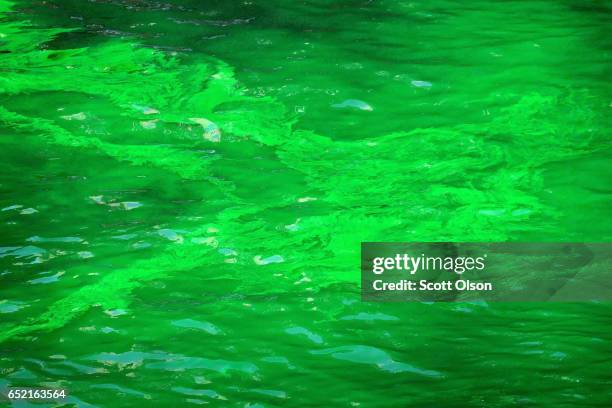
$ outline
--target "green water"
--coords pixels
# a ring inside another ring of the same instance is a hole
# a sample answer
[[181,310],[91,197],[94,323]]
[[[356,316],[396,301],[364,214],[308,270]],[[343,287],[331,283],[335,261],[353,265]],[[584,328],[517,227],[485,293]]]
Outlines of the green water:
[[69,388],[69,404],[83,407],[211,405],[245,407],[507,407],[606,407],[612,396],[612,307],[602,303],[442,304],[380,304],[360,302],[359,249],[360,241],[510,241],[609,242],[612,237],[611,204],[612,10],[610,3],[593,1],[460,2],[456,1],[165,1],[0,1],[0,386],[40,386]]

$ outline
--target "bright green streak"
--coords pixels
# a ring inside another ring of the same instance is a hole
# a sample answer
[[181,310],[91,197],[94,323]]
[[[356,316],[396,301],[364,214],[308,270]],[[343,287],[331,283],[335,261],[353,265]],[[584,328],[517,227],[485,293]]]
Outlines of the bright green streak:
[[600,3],[544,2],[499,3],[479,2],[345,2],[330,6],[328,1],[204,5],[199,1],[185,1],[167,10],[75,1],[56,1],[60,8],[0,1],[0,278],[1,385],[64,385],[76,401],[103,406],[165,405],[202,401],[239,406],[430,406],[443,397],[446,406],[607,406],[610,399],[610,306],[598,304],[430,304],[368,304],[359,302],[359,242],[373,241],[611,241],[610,203],[611,11]]

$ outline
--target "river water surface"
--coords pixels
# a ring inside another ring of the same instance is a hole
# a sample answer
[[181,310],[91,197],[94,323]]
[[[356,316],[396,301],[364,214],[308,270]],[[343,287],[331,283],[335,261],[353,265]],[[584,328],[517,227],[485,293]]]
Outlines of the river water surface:
[[609,3],[592,1],[244,1],[53,0],[0,2],[0,386],[66,387],[70,392],[69,403],[84,407],[159,406],[314,407],[588,407],[609,406],[612,387],[611,306],[603,303],[455,303],[381,304],[360,302],[359,251],[361,241],[440,241],[609,242],[612,237],[610,144],[612,13]]

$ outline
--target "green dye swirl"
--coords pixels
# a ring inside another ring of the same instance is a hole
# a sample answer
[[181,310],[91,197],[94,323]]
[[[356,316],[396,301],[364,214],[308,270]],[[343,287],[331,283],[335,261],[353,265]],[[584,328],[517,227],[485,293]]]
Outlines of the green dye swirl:
[[[533,231],[562,235],[557,226],[537,222],[538,217],[550,223],[559,213],[539,197],[544,184],[541,169],[550,163],[580,158],[605,148],[605,132],[587,132],[583,129],[603,129],[604,117],[598,117],[588,94],[565,91],[550,95],[531,94],[521,97],[517,103],[502,109],[489,123],[413,130],[354,141],[336,141],[326,136],[292,128],[292,121],[283,106],[272,98],[254,98],[243,94],[230,66],[211,58],[195,65],[125,41],[107,41],[88,48],[55,50],[39,48],[67,30],[30,28],[24,23],[14,22],[3,24],[3,48],[10,51],[10,58],[3,58],[0,68],[4,73],[0,93],[5,95],[50,92],[80,93],[110,100],[114,115],[138,121],[189,128],[190,138],[183,143],[202,143],[202,129],[192,118],[203,118],[216,124],[221,131],[223,144],[240,137],[270,147],[284,166],[295,171],[321,203],[311,216],[297,220],[295,236],[268,229],[258,220],[249,220],[253,215],[294,204],[298,197],[286,197],[265,205],[236,195],[233,183],[220,177],[230,166],[215,158],[203,159],[189,150],[152,144],[113,143],[63,127],[62,120],[21,114],[0,106],[0,121],[29,138],[41,138],[44,142],[79,149],[93,149],[116,160],[136,166],[150,166],[184,179],[203,179],[217,186],[238,204],[221,211],[214,223],[223,227],[214,241],[238,249],[246,261],[257,253],[253,242],[274,242],[276,250],[303,261],[295,262],[288,273],[298,276],[301,271],[319,267],[318,287],[345,280],[354,284],[358,279],[339,272],[346,265],[355,263],[358,245],[362,240],[478,240],[505,241]],[[108,308],[127,307],[130,292],[143,281],[167,275],[169,271],[194,268],[202,262],[202,248],[191,242],[205,236],[206,228],[197,228],[189,232],[180,246],[172,245],[152,259],[127,266],[49,306],[49,310],[29,323],[3,330],[2,340],[37,330],[58,328],[95,303]],[[323,240],[327,251],[313,257],[309,243]],[[289,290],[275,285],[274,291]]]
[[[365,116],[358,116],[369,133],[367,137],[341,138],[334,132],[304,127],[279,98],[255,96],[240,83],[229,63],[200,54],[190,58],[148,48],[131,39],[107,39],[82,48],[53,48],[71,29],[35,27],[10,11],[14,4],[0,0],[0,73],[0,123],[6,147],[21,139],[29,149],[105,161],[94,172],[117,167],[132,177],[143,173],[159,181],[159,200],[185,189],[190,203],[180,207],[175,218],[166,215],[174,209],[159,202],[159,209],[147,213],[146,236],[163,240],[144,255],[122,254],[122,246],[108,248],[109,268],[103,259],[61,264],[76,281],[23,313],[28,316],[0,325],[0,342],[20,342],[64,328],[99,307],[111,313],[132,308],[136,291],[188,274],[211,285],[205,290],[237,317],[248,299],[306,298],[332,293],[317,318],[331,323],[341,316],[340,294],[357,294],[359,275],[348,271],[358,264],[360,241],[449,241],[606,240],[598,233],[612,229],[598,193],[607,191],[605,177],[578,176],[592,193],[590,211],[600,224],[594,232],[576,232],[575,225],[581,217],[572,213],[572,207],[585,201],[573,189],[550,199],[553,180],[561,174],[568,179],[567,168],[583,169],[609,155],[609,108],[591,90],[566,87],[506,95],[503,105],[496,96],[481,97],[482,104],[501,105],[485,120],[406,129],[378,134]],[[312,356],[328,356],[358,364],[377,364],[382,371],[442,379],[441,373],[394,361],[391,356],[373,347],[344,345],[311,351]],[[106,221],[124,205],[107,193],[89,203]],[[72,109],[58,110],[23,101],[24,95],[55,101]],[[301,335],[317,345],[324,341],[306,329],[287,329],[290,336]],[[228,292],[241,296],[236,303],[224,303]],[[198,360],[198,364],[229,367],[234,365]],[[363,316],[388,316],[384,314],[368,314],[367,306],[360,306]],[[220,132],[220,141],[206,136],[211,130]],[[101,241],[111,242],[110,233],[103,231]],[[20,260],[10,249],[6,259]],[[82,101],[82,112],[71,100]],[[310,310],[308,303],[293,310]],[[85,281],[80,280],[94,271],[96,275]],[[249,364],[248,374],[258,371]]]

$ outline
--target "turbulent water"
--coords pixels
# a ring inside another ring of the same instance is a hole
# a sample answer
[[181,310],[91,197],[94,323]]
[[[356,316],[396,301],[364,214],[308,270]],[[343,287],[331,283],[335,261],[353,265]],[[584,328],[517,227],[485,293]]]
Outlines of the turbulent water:
[[244,407],[304,406],[605,407],[612,397],[612,306],[603,303],[443,304],[379,304],[359,301],[359,245],[361,241],[492,241],[609,242],[612,237],[611,204],[612,10],[609,3],[592,1],[461,2],[457,1],[215,1],[59,0],[0,2],[0,386],[67,387],[70,405],[98,407],[205,404]]

